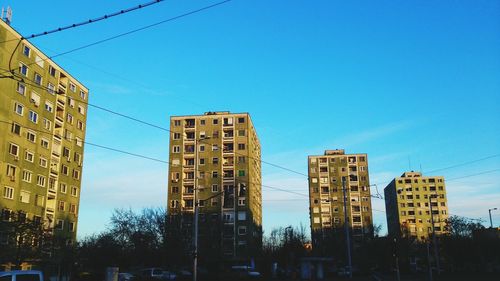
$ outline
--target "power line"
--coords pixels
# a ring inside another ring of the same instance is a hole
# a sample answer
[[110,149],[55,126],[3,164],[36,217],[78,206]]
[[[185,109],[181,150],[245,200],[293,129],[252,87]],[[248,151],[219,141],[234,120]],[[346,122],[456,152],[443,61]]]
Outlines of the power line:
[[495,154],[493,155],[466,162],[442,168],[424,172],[427,173],[431,173],[444,170],[450,169],[454,168],[471,164],[482,161],[500,156],[500,154]]
[[[111,18],[116,16],[121,15],[140,9],[165,1],[163,0],[155,0],[150,2],[138,5],[137,6],[121,10],[110,14],[106,14],[100,17],[95,18],[61,27],[46,31],[21,37],[21,39],[31,39],[51,34],[60,32],[66,30],[94,23]],[[20,39],[11,39],[9,40],[5,40],[0,42],[0,44],[12,41],[18,40]]]
[[[185,17],[206,10],[223,4],[232,1],[230,0],[227,0],[210,5],[176,16],[145,26],[126,32],[113,36],[88,44],[66,51],[53,55],[41,60],[27,64],[28,67],[38,62],[42,62],[48,60],[71,53],[80,50],[96,45],[119,38],[128,35],[159,25]],[[19,46],[23,38],[21,38],[16,46],[13,51],[9,60],[9,72],[13,72],[11,65],[11,61],[13,57],[15,52]]]
[[[153,161],[167,164],[170,162],[159,159],[147,156],[118,149],[103,145],[97,144],[82,140],[78,140],[83,143],[96,147],[124,154]],[[23,128],[33,131],[53,136],[61,137],[60,136],[55,134],[37,129],[35,129],[15,123],[16,124]],[[14,122],[2,120],[0,120],[0,122],[8,124],[13,124]],[[65,137],[66,140],[72,141],[76,141],[76,138],[73,139]]]
[[500,171],[500,169],[494,169],[492,170],[480,172],[473,174],[468,175],[454,178],[446,180],[447,181],[451,181],[455,180],[460,179],[471,177],[495,172]]
[[[168,132],[173,132],[169,129],[134,117],[133,117],[113,110],[96,105],[80,99],[78,101],[89,106],[93,107],[112,114],[134,121],[154,128]],[[233,153],[243,156],[245,156],[251,159],[291,172],[308,177],[308,175],[288,168],[280,165],[265,161],[259,158],[253,157],[246,154],[235,151]],[[53,90],[41,85],[34,83],[26,82],[26,80],[33,82],[35,82],[30,79],[19,74],[13,74],[17,77],[22,80],[18,80],[13,77],[7,77],[20,82],[22,82],[34,87],[44,90],[50,93]],[[206,140],[201,140],[199,141],[205,144],[211,144],[206,142]]]

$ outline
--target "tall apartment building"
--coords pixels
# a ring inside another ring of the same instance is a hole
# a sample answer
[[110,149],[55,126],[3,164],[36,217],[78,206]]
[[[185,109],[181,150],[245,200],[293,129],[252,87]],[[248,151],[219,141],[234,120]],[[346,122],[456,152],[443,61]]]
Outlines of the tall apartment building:
[[[0,21],[0,61],[1,65],[0,94],[0,205],[2,220],[13,220],[13,212],[36,222],[43,223],[55,232],[63,235],[74,242],[76,235],[84,146],[88,89],[65,71],[29,42],[25,40],[19,43],[21,35],[3,21]],[[14,72],[9,72],[9,61],[13,52],[10,66]],[[2,237],[3,244],[9,241],[7,237]]]
[[[366,154],[345,154],[344,150],[326,150],[324,155],[314,156],[308,156],[309,191],[310,211],[310,220],[311,226],[313,247],[320,247],[321,241],[325,239],[325,233],[335,231],[340,227],[347,223],[352,230],[351,232],[355,241],[361,240],[363,236],[369,234],[372,228],[372,218],[370,194],[370,188],[368,168],[368,160]],[[344,221],[343,180],[345,180],[347,214],[348,222]]]
[[[208,222],[211,229],[220,226],[219,238],[212,241],[207,241],[206,229],[200,226],[200,244],[215,243],[220,240],[223,254],[226,258],[244,258],[252,255],[252,250],[260,247],[261,242],[262,206],[261,183],[261,149],[258,137],[249,114],[245,113],[215,112],[208,112],[203,115],[183,116],[172,116],[170,123],[171,135],[170,140],[169,169],[170,177],[168,185],[168,209],[170,215],[183,215],[188,217],[194,213],[194,207],[195,177],[198,177],[197,183],[199,204],[200,223]],[[191,224],[183,224],[190,232]]]
[[[448,217],[448,210],[444,177],[440,176],[429,177],[425,177],[419,172],[404,172],[401,176],[394,179],[384,189],[388,228],[389,234],[393,236],[397,236],[414,237],[420,240],[426,240],[433,231],[438,235],[445,233],[446,221]],[[434,222],[434,230],[432,227],[432,222]]]

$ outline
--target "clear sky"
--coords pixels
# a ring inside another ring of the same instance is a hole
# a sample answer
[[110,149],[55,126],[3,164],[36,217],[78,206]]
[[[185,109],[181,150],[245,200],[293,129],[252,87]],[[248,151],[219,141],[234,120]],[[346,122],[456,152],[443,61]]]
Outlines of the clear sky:
[[[494,157],[467,165],[431,173],[451,179],[447,184],[450,213],[487,220],[488,208],[500,206],[500,1],[312,1],[234,0],[218,7],[127,36],[60,57],[55,60],[90,89],[90,102],[166,127],[171,116],[222,110],[251,113],[261,141],[263,160],[307,173],[307,155],[322,154],[325,149],[345,148],[347,153],[368,153],[371,183],[377,183],[381,193],[385,183],[409,169],[431,171],[490,156]],[[79,222],[79,237],[104,230],[113,208],[139,208],[166,205],[168,166],[86,145]],[[216,1],[188,1],[172,0],[105,21],[31,40],[50,56],[211,4]],[[120,1],[1,1],[2,7],[10,4],[13,9],[13,26],[22,34],[27,35],[92,18],[142,3],[148,0]],[[87,141],[157,158],[168,160],[168,133],[145,126],[93,108],[88,108]],[[308,224],[308,198],[263,188],[263,220],[265,233],[275,226]],[[263,164],[263,184],[307,194],[307,178]],[[383,200],[373,199],[375,223],[386,226]],[[493,212],[496,225],[500,225],[500,211]],[[458,179],[453,178],[492,171],[484,174]]]

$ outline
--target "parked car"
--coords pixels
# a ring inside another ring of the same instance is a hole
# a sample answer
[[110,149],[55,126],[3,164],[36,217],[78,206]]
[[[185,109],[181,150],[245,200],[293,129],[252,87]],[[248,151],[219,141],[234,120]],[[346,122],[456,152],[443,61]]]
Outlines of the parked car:
[[261,276],[260,272],[255,271],[254,269],[248,266],[233,266],[232,265],[231,270],[232,275],[238,278],[247,279],[259,279]]
[[33,270],[13,270],[15,271],[10,271],[0,272],[0,281],[43,281],[43,274],[41,271]]
[[130,273],[123,272],[118,274],[118,281],[132,281],[135,277],[134,275]]
[[153,279],[160,280],[175,280],[177,279],[177,275],[173,272],[164,270],[165,269],[157,268],[148,268],[140,270],[140,279],[145,280],[149,280]]

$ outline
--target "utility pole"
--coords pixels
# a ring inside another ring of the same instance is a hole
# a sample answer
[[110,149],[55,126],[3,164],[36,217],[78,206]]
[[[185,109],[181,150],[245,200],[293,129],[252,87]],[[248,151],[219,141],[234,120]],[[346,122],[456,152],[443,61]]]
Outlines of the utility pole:
[[198,193],[198,165],[199,161],[198,144],[198,140],[195,132],[195,150],[194,183],[194,196],[193,194],[194,200],[194,239],[193,244],[194,248],[193,253],[193,281],[197,281],[197,266],[198,244],[198,214],[199,210]]
[[397,242],[397,238],[394,238],[394,253],[395,261],[396,277],[397,279],[395,280],[399,281],[401,280],[400,277],[399,263],[398,254]]
[[427,241],[427,246],[426,244],[427,254],[428,266],[429,276],[429,281],[433,281],[432,266],[430,258],[430,241]]
[[344,208],[343,206],[344,214],[344,224],[346,240],[347,253],[348,265],[349,274],[349,278],[352,278],[352,274],[351,253],[350,240],[349,227],[347,209],[347,204],[346,183],[346,177],[342,177],[342,182],[343,198]]
[[431,194],[429,197],[429,202],[431,219],[432,227],[433,244],[434,248],[434,253],[436,265],[437,274],[439,275],[440,273],[440,264],[439,260],[438,249],[437,240],[435,232],[434,219],[432,204],[432,200],[433,196],[437,201],[437,194]]
[[497,208],[493,208],[488,210],[489,213],[490,227],[493,228],[492,218],[491,213],[492,210],[497,210]]

